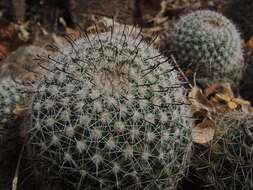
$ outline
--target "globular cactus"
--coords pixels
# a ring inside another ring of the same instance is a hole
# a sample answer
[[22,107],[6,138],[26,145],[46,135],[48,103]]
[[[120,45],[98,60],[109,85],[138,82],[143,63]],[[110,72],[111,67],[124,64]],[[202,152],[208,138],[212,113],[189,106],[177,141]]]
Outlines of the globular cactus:
[[16,164],[15,163],[17,159],[21,143],[20,142],[19,129],[16,121],[19,117],[18,113],[19,113],[17,108],[22,105],[25,98],[25,95],[20,85],[15,82],[9,78],[4,78],[0,80],[0,172],[0,189],[9,189],[9,183],[11,180],[12,175],[15,171]]
[[249,190],[253,189],[253,163],[252,165],[253,157],[253,113],[247,114],[239,112],[232,112],[219,117],[217,121],[217,130],[215,138],[209,146],[204,148],[199,146],[196,151],[192,164],[198,177],[207,188],[208,189],[212,189],[225,190],[229,189],[234,190]]
[[21,89],[20,85],[19,85],[11,79],[7,78],[0,80],[0,124],[3,124],[14,119],[15,114],[12,112],[15,110],[16,106],[20,104],[24,101],[25,95],[24,91]]
[[234,85],[239,81],[243,68],[243,56],[241,46],[241,38],[235,26],[226,18],[220,14],[209,10],[202,10],[193,12],[181,17],[174,27],[174,28],[169,37],[168,45],[169,49],[175,57],[179,65],[185,70],[190,69],[197,74],[197,79],[208,79],[208,82],[217,81],[219,80],[233,82]]
[[64,178],[63,181],[73,185],[74,189],[175,189],[177,183],[182,176],[187,165],[191,142],[190,118],[185,98],[185,90],[176,71],[169,60],[165,58],[149,45],[144,42],[135,28],[121,27],[108,32],[83,37],[71,42],[71,46],[60,49],[58,54],[49,57],[44,77],[37,84],[30,112],[31,116],[31,128],[28,132],[29,136],[29,148],[36,160],[34,165],[38,175],[44,175],[53,178]]

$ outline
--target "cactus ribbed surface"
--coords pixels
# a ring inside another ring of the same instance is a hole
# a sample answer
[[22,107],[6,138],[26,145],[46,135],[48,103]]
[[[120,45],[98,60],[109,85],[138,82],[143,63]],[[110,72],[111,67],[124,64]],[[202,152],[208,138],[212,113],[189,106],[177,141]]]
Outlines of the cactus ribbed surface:
[[29,132],[30,151],[36,156],[35,168],[41,173],[46,170],[46,175],[52,178],[57,176],[72,184],[75,189],[175,189],[187,166],[187,160],[190,152],[191,138],[189,113],[185,98],[185,90],[170,60],[166,59],[150,46],[143,41],[135,28],[122,27],[111,31],[79,38],[53,56],[49,57],[45,74],[42,80],[37,83],[31,109],[31,128]]
[[243,62],[243,56],[241,46],[241,38],[236,28],[227,18],[220,14],[209,10],[199,10],[201,11],[196,11],[183,16],[179,19],[170,35],[168,43],[169,50],[173,53],[180,66],[184,69],[190,68],[192,71],[197,73],[197,78],[206,78],[210,79],[209,81],[223,80],[235,83],[239,82],[244,65]]
[[16,163],[18,157],[20,146],[20,139],[21,139],[19,135],[20,131],[19,125],[17,123],[16,119],[18,119],[18,115],[15,111],[17,107],[23,105],[24,99],[25,99],[25,95],[20,85],[9,78],[2,78],[0,81],[0,172],[0,189],[10,189],[5,186],[10,186],[9,182],[13,179],[9,179],[12,177],[12,171],[14,174]]
[[23,101],[25,96],[24,92],[22,92],[22,91],[18,84],[11,79],[7,78],[3,78],[5,79],[1,79],[0,84],[0,124],[2,124],[6,123],[11,120],[12,120],[14,115],[13,112],[17,105]]
[[217,131],[214,139],[210,145],[208,149],[206,149],[200,153],[196,153],[192,163],[193,167],[194,167],[199,178],[203,181],[205,185],[211,189],[215,188],[219,190],[239,190],[243,189],[245,190],[249,190],[253,189],[253,163],[252,165],[253,157],[253,114],[251,113],[248,114],[239,112],[233,112],[220,116],[217,120]]

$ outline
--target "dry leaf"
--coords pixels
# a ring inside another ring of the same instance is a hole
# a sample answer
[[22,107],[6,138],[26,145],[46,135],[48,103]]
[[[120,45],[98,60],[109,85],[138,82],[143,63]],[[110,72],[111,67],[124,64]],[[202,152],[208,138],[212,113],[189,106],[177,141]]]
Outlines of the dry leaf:
[[68,34],[72,36],[73,37],[75,38],[73,39],[77,39],[81,36],[81,32],[80,29],[74,29],[67,27],[65,29],[66,34]]
[[204,95],[207,97],[208,97],[218,92],[217,89],[219,85],[220,84],[212,84],[208,86],[204,91]]
[[238,105],[234,102],[233,101],[229,101],[227,104],[229,108],[233,110],[237,108]]
[[252,107],[248,105],[242,105],[241,108],[244,113],[253,113],[253,107]]
[[204,90],[204,95],[207,97],[216,93],[222,94],[227,96],[231,98],[235,97],[230,84],[229,83],[217,84],[219,83],[215,83],[210,85]]
[[216,92],[215,96],[218,100],[225,101],[227,103],[231,101],[231,97],[228,96],[223,94],[217,93]]
[[101,33],[109,30],[108,29],[108,28],[105,23],[101,21],[102,22],[97,22],[96,25],[89,26],[86,30],[87,30],[87,33],[92,34]]
[[248,101],[240,98],[235,98],[231,99],[234,100],[232,101],[242,106],[243,105],[248,105],[252,104]]
[[16,119],[21,118],[24,114],[26,110],[27,112],[27,108],[25,107],[21,107],[20,105],[16,105],[14,111],[13,109],[13,114],[14,114]]
[[253,50],[253,36],[247,41],[246,46],[246,47],[252,50]]
[[215,125],[214,121],[211,120],[206,118],[203,121],[192,128],[192,134],[193,142],[200,144],[204,144],[209,142],[213,139],[215,132]]
[[27,28],[27,24],[22,25],[24,24],[20,25],[19,26],[19,31],[18,35],[19,39],[25,42],[27,42],[30,38],[30,33],[29,33]]
[[9,52],[7,47],[1,44],[0,45],[0,60],[1,60],[7,57],[8,53]]
[[215,96],[213,98],[212,96],[210,100],[214,103],[219,103],[219,98]]
[[13,40],[14,36],[16,35],[17,29],[16,25],[12,23],[0,23],[0,39],[3,40]]
[[216,111],[215,110],[213,105],[203,94],[200,88],[199,88],[195,86],[196,87],[193,87],[191,91],[188,96],[189,96],[190,100],[192,104],[192,108],[193,112],[198,111],[202,109],[212,112]]
[[250,102],[246,100],[239,98],[235,98],[230,83],[221,84],[215,83],[217,84],[212,84],[205,89],[203,94],[201,89],[195,86],[193,87],[191,91],[188,95],[192,104],[193,116],[195,119],[195,125],[192,129],[192,137],[194,142],[200,144],[204,144],[209,142],[213,139],[215,132],[215,121],[213,120],[214,114],[212,113],[223,113],[231,111],[240,108],[242,112],[249,113],[253,113],[253,107],[250,106]]

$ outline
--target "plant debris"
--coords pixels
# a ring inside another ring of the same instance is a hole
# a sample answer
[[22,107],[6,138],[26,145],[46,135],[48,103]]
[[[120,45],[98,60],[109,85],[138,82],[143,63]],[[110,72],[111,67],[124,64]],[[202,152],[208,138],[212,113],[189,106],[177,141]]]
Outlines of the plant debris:
[[195,143],[204,144],[210,142],[213,138],[215,134],[215,125],[217,117],[217,114],[231,112],[236,110],[241,112],[248,113],[253,112],[253,108],[250,102],[239,97],[235,97],[230,84],[228,83],[219,84],[215,83],[210,85],[202,91],[200,88],[195,85],[191,90],[188,96],[191,103],[192,111],[195,118],[195,123],[193,127],[192,134],[193,140]]

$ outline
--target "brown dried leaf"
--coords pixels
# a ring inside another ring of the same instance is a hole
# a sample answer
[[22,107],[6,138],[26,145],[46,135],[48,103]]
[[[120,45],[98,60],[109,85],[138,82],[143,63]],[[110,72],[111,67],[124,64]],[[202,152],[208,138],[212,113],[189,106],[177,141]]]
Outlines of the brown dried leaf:
[[28,24],[21,24],[20,26],[19,24],[19,29],[18,36],[20,40],[26,42],[30,39],[30,35],[31,35],[28,31]]
[[245,46],[250,49],[251,49],[252,52],[253,50],[253,36],[247,41]]
[[16,119],[23,117],[24,113],[28,110],[27,109],[26,107],[21,107],[20,105],[16,105],[16,106],[13,111],[13,115],[14,114]]
[[207,87],[204,91],[204,95],[207,97],[208,97],[216,93],[217,93],[218,84],[214,83],[216,84],[212,84]]
[[66,34],[71,35],[73,37],[75,38],[73,39],[76,39],[80,37],[81,36],[81,32],[80,29],[74,29],[67,27],[65,29]]
[[227,103],[231,101],[231,97],[228,96],[224,94],[218,93],[216,93],[215,96],[218,100],[223,101],[225,101]]
[[232,101],[242,106],[243,105],[249,105],[252,104],[248,101],[241,98],[233,98]]
[[215,125],[214,121],[211,120],[207,118],[206,117],[203,121],[192,128],[192,134],[193,142],[200,144],[204,144],[209,142],[213,139],[215,132]]
[[89,26],[86,30],[88,34],[92,34],[101,33],[109,30],[108,29],[108,28],[105,23],[101,21],[102,22],[96,22],[96,25]]
[[196,86],[194,86],[188,96],[189,96],[189,98],[192,104],[192,108],[193,112],[198,111],[200,111],[202,109],[206,110],[210,112],[214,112],[215,110],[214,106],[203,94],[201,90],[201,89]]
[[12,23],[0,23],[0,39],[3,40],[13,40],[14,36],[16,35],[17,29],[16,25]]
[[238,106],[238,104],[232,101],[229,101],[227,104],[229,108],[233,110],[237,108]]
[[8,48],[5,46],[1,44],[0,45],[0,60],[1,60],[7,57],[7,56],[9,52]]
[[215,83],[210,85],[204,90],[204,94],[206,97],[210,97],[209,96],[217,93],[225,95],[231,98],[235,97],[230,84],[229,83],[217,84],[219,83]]
[[248,105],[242,105],[241,108],[244,113],[253,113],[253,107],[252,107]]

